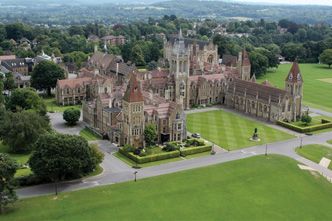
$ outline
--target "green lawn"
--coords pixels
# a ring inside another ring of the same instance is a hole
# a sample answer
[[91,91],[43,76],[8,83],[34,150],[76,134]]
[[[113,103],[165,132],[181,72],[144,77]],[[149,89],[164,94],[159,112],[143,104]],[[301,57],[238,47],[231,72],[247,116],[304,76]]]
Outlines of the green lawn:
[[[307,145],[300,148],[298,147],[296,150],[297,153],[302,156],[314,162],[319,163],[323,157],[327,158],[331,160],[332,160],[332,148],[322,145]],[[332,164],[330,164],[328,169],[332,169]]]
[[56,200],[53,195],[36,198],[21,200],[15,204],[12,211],[2,216],[1,220],[7,221],[54,220],[70,221],[75,220],[85,221],[92,220],[234,220],[332,220],[332,212],[330,204],[332,200],[332,185],[322,177],[299,169],[296,161],[285,157],[271,155],[267,157],[259,156],[198,169],[140,180],[138,172],[138,182],[128,182],[68,193],[61,193]]
[[[5,153],[9,155],[9,156],[15,160],[20,164],[26,164],[30,157],[30,154],[13,154],[9,153],[9,148],[0,141],[0,153]],[[18,169],[15,175],[15,177],[24,176],[28,175],[32,173],[30,169],[28,168],[23,169],[22,167],[22,169]]]
[[97,135],[92,132],[88,128],[84,128],[86,129],[81,130],[79,134],[80,136],[84,138],[88,141],[94,141],[102,139],[103,138]]
[[50,112],[64,112],[66,109],[74,107],[73,108],[81,109],[81,105],[62,106],[57,105],[55,98],[43,98],[44,101],[47,107],[47,111]]
[[[332,112],[332,96],[327,96],[331,94],[332,84],[332,69],[328,69],[327,65],[311,64],[300,64],[300,68],[303,76],[304,82],[304,104],[308,105],[314,108],[317,108]],[[275,86],[280,88],[284,88],[284,81],[291,68],[291,64],[284,64],[280,65],[276,72],[270,71],[266,75],[257,80],[261,82],[267,79]]]
[[328,144],[332,144],[332,140],[330,140],[326,142],[330,143]]
[[[290,139],[294,137],[293,136],[282,131],[277,130],[257,121],[247,119],[239,115],[220,110],[216,111],[212,111],[200,113],[188,114],[187,117],[187,130],[193,133],[200,133],[202,137],[226,149],[232,150],[256,145]],[[257,128],[259,136],[261,140],[260,142],[255,142],[248,140],[253,134],[255,128]]]

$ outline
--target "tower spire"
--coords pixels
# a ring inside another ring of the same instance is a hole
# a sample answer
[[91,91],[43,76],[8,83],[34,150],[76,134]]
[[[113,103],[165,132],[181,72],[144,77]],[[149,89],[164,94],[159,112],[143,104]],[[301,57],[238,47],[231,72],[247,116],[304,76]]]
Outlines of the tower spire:
[[183,37],[182,28],[180,26],[179,35],[179,39],[183,39]]

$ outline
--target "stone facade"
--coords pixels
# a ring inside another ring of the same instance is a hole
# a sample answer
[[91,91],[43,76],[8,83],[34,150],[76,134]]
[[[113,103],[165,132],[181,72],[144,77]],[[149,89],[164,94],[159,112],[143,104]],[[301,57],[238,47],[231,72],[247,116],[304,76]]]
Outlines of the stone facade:
[[130,80],[122,86],[113,86],[112,94],[100,94],[95,100],[83,102],[83,119],[87,124],[108,137],[111,141],[120,145],[129,144],[137,147],[144,146],[144,131],[145,125],[152,124],[156,126],[158,137],[158,142],[179,141],[186,138],[186,132],[185,117],[182,105],[174,102],[167,101],[163,98],[144,90],[141,85],[141,82],[137,80],[136,75],[132,74]]

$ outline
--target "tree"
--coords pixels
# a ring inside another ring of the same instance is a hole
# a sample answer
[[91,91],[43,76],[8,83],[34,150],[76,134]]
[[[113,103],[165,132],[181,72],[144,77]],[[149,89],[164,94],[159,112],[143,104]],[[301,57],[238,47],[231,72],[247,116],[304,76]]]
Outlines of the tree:
[[157,69],[158,65],[156,61],[153,61],[149,62],[147,66],[148,70],[151,70],[149,71]]
[[302,44],[288,43],[282,47],[282,53],[285,57],[286,59],[290,61],[294,61],[297,57],[304,58],[306,54],[306,51]]
[[87,141],[82,137],[74,135],[67,135],[52,133],[54,134],[47,134],[40,136],[35,146],[35,149],[29,161],[30,166],[35,175],[46,181],[51,181],[55,183],[55,191],[57,195],[57,183],[64,180],[81,177],[95,170],[98,164],[102,162],[103,156],[97,149],[90,147]]
[[152,124],[150,124],[146,126],[144,130],[144,138],[147,146],[151,146],[155,144],[157,137],[156,126]]
[[88,58],[88,55],[83,52],[79,51],[75,51],[64,55],[64,62],[71,62],[75,63],[78,68],[80,68],[84,62],[86,62]]
[[10,112],[6,112],[4,117],[3,122],[0,126],[0,138],[9,146],[10,152],[17,153],[25,153],[31,151],[33,147],[39,136],[46,133],[51,130],[48,120],[45,119],[45,116],[41,116],[35,112],[27,111],[23,111],[15,113]]
[[5,74],[4,84],[4,88],[5,90],[9,90],[9,91],[15,88],[15,83],[13,73],[9,72]]
[[50,61],[42,61],[37,65],[32,73],[31,78],[31,85],[38,90],[46,90],[48,95],[51,95],[51,89],[55,87],[58,79],[65,79],[64,70],[61,68],[56,64]]
[[77,109],[73,108],[69,108],[65,110],[63,114],[63,119],[68,122],[66,123],[71,126],[74,125],[76,125],[77,121],[79,121],[81,113],[81,111]]
[[260,53],[256,51],[254,51],[250,53],[251,69],[252,74],[255,74],[257,78],[258,77],[266,73],[269,64],[268,62],[268,58]]
[[0,108],[4,106],[5,99],[3,94],[4,88],[3,78],[0,76]]
[[310,117],[308,113],[304,114],[301,118],[301,122],[303,122],[306,126],[310,124],[312,120],[311,115]]
[[13,91],[7,103],[7,109],[8,109],[14,112],[17,112],[21,110],[32,110],[36,111],[39,115],[45,116],[46,114],[46,107],[45,103],[40,96],[36,93],[35,89],[31,88],[18,88]]
[[321,62],[328,65],[329,67],[330,68],[331,68],[332,62],[332,49],[328,49],[324,50],[322,54],[321,54],[319,58],[320,59],[320,63]]
[[12,184],[15,173],[18,166],[16,162],[10,158],[7,154],[0,153],[0,214],[4,212],[5,207],[9,204],[15,202],[17,199],[17,197]]
[[132,49],[131,54],[132,52],[132,58],[134,63],[138,66],[144,66],[146,64],[144,59],[144,55],[141,47],[139,44],[135,44],[135,45]]

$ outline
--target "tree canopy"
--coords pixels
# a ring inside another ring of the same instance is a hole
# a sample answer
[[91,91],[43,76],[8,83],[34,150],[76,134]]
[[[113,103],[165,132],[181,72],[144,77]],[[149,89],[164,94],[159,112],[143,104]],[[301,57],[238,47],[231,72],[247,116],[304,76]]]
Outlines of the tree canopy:
[[71,125],[75,125],[80,118],[81,112],[79,109],[73,108],[69,108],[65,110],[63,114],[63,119],[68,123],[66,124],[73,126]]
[[9,204],[14,202],[17,199],[16,194],[14,190],[13,184],[13,179],[16,172],[17,167],[18,167],[17,163],[13,160],[6,154],[0,153],[0,214],[4,212],[5,207]]
[[147,146],[151,146],[155,144],[157,138],[157,134],[156,127],[154,124],[150,124],[146,126],[144,130],[144,138]]
[[44,101],[43,100],[37,93],[34,88],[19,88],[14,90],[11,94],[7,103],[7,109],[12,110],[10,111],[16,112],[22,110],[33,110],[40,114],[41,115],[46,115],[46,106]]
[[64,79],[65,77],[64,70],[61,68],[56,64],[50,61],[42,61],[35,67],[33,73],[32,71],[31,80],[31,85],[38,90],[46,90],[49,96],[51,93],[51,89],[55,87],[58,79]]
[[0,137],[9,147],[11,152],[16,153],[25,153],[31,151],[33,147],[39,136],[46,133],[51,130],[49,123],[45,116],[41,116],[35,112],[29,111],[18,112],[14,113],[10,112],[6,112],[2,123],[0,126]]
[[332,62],[332,49],[327,49],[325,50],[324,50],[322,54],[320,56],[320,58],[319,56],[321,62],[328,65],[329,67],[330,68],[331,68]]
[[29,164],[33,172],[39,177],[45,180],[56,182],[68,179],[77,178],[82,176],[95,170],[98,164],[102,162],[103,156],[99,151],[89,146],[88,142],[82,137],[74,135],[66,135],[54,133],[50,134],[41,135],[35,146],[35,148],[29,161]]

